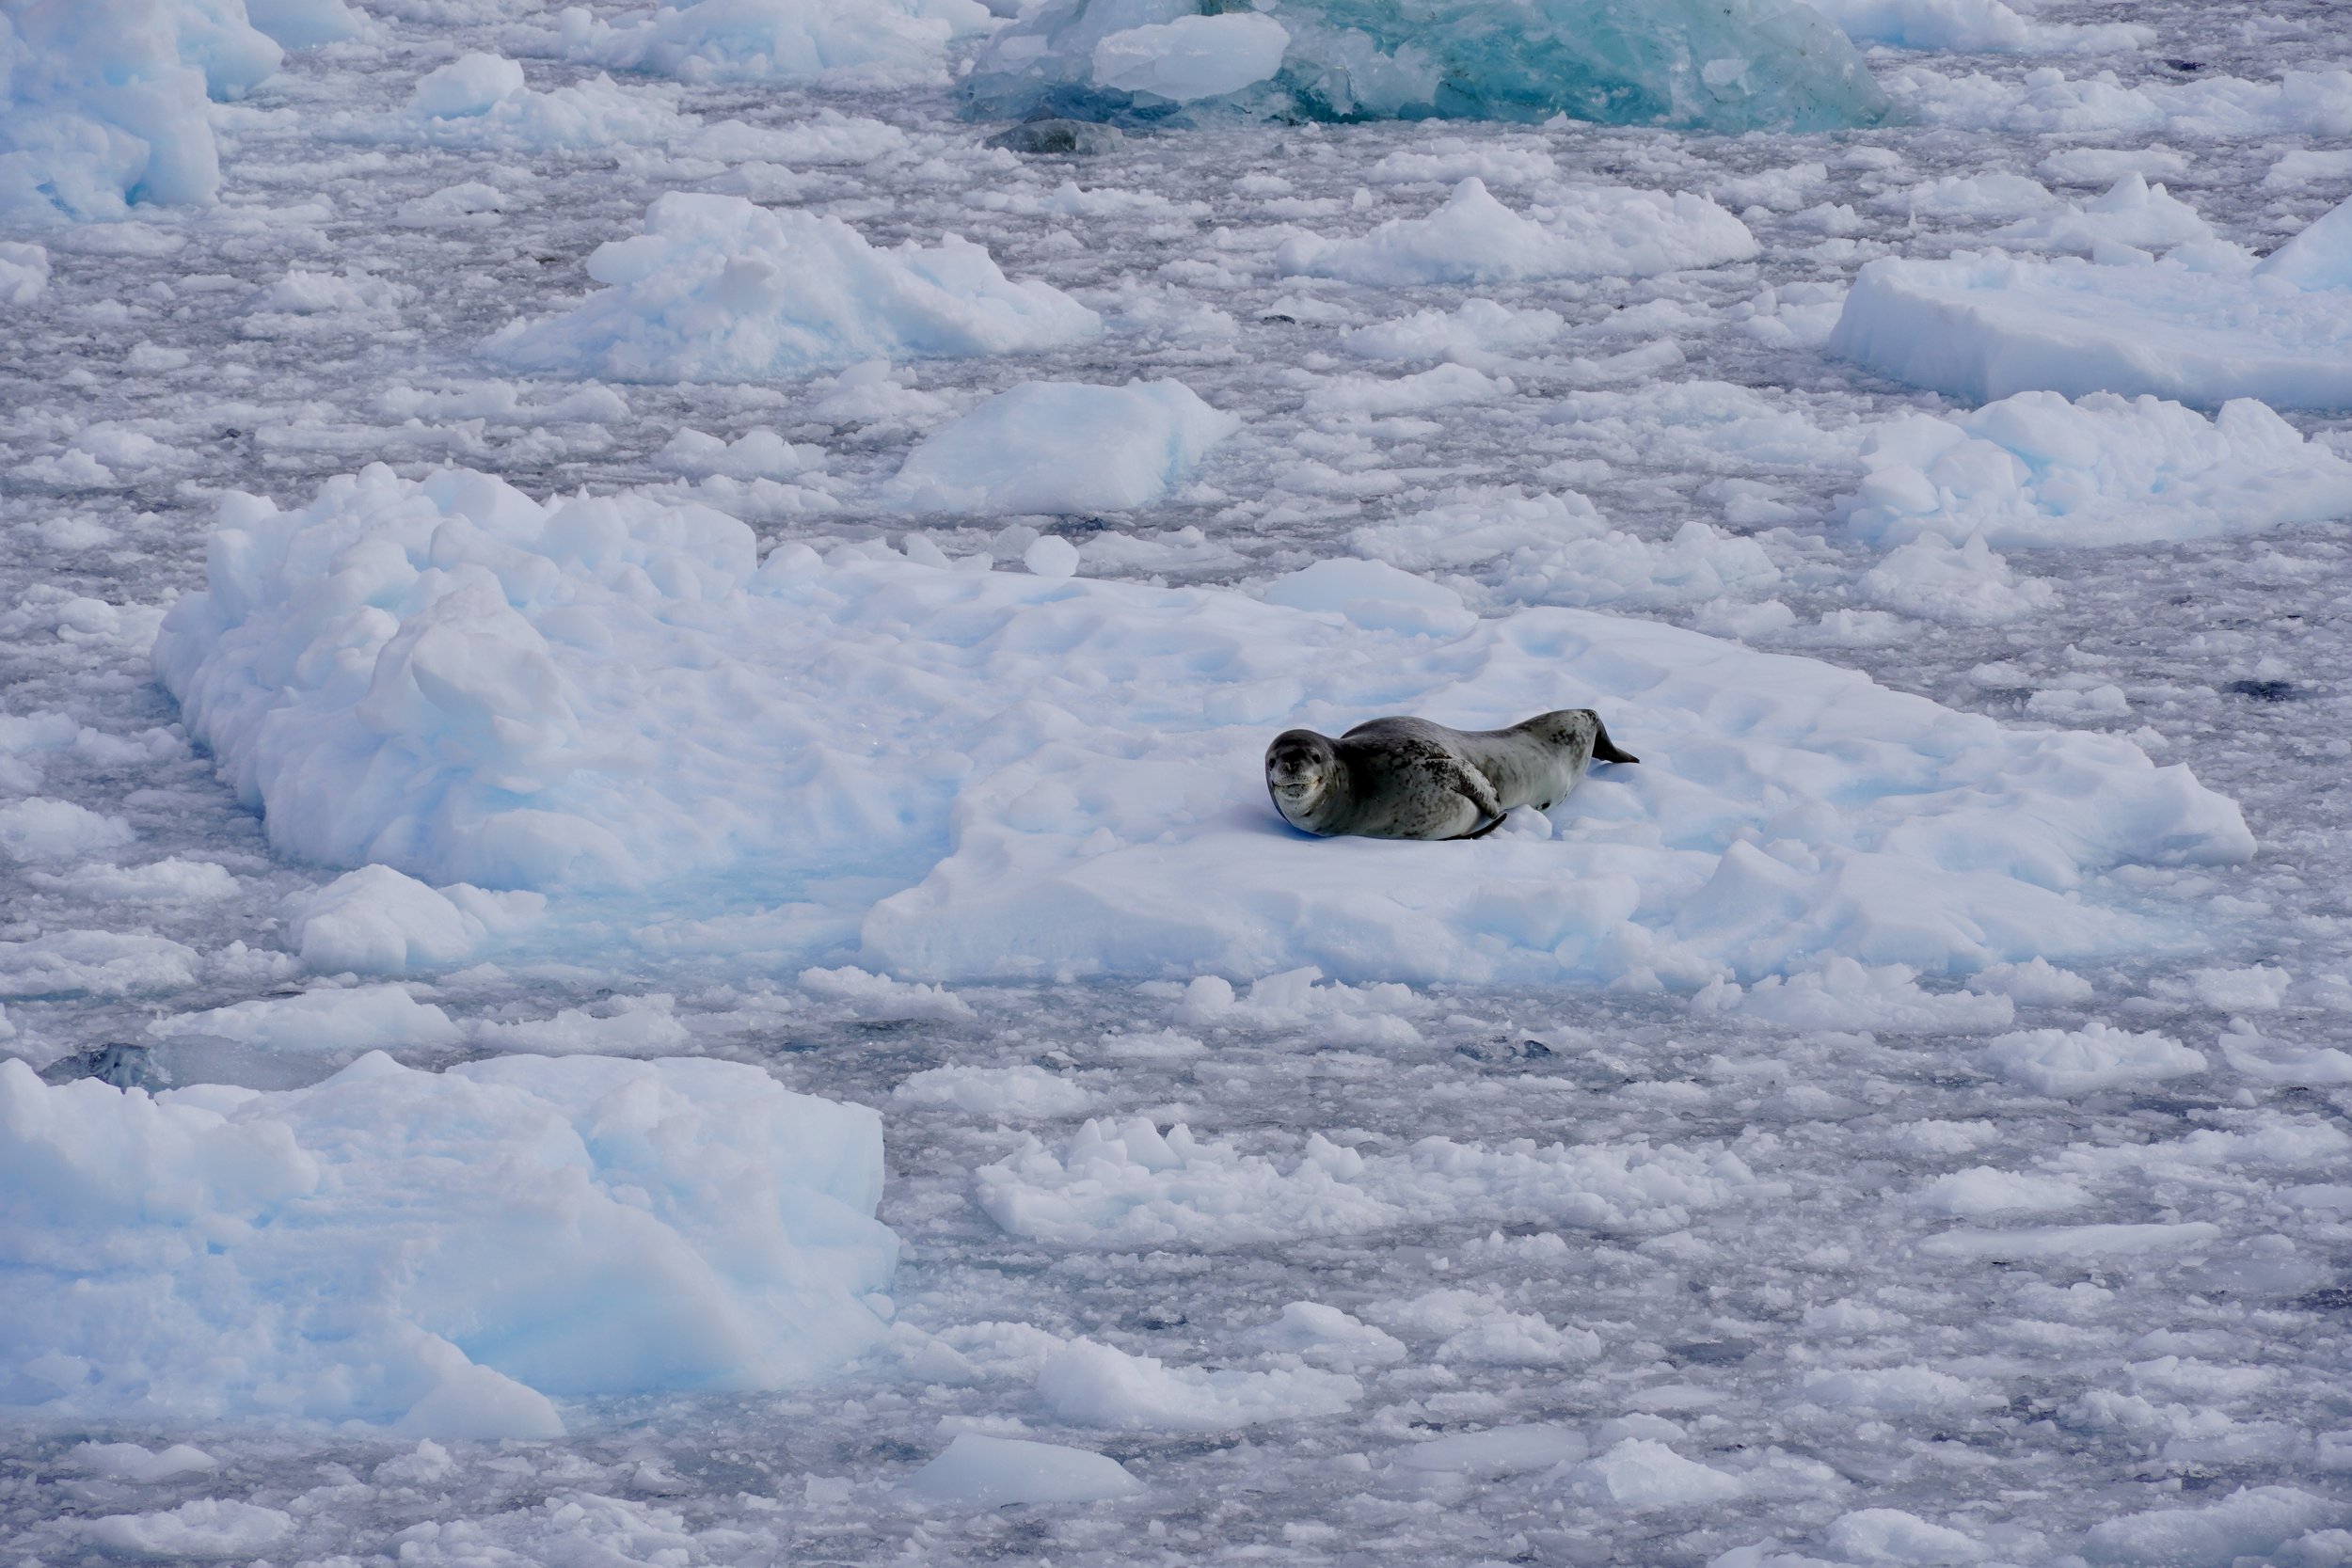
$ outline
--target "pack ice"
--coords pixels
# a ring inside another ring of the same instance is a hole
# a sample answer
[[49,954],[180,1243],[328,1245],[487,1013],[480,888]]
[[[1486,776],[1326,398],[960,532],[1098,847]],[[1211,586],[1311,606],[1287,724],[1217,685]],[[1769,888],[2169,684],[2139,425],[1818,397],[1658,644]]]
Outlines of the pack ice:
[[1962,253],[1945,261],[1878,260],[1861,269],[1829,341],[1830,351],[1898,380],[1979,403],[2041,388],[2076,397],[2094,391],[2159,397],[2210,409],[2234,398],[2255,398],[2275,408],[2338,409],[2352,406],[2352,202],[2329,212],[2259,264],[2234,246],[2212,242],[2185,245],[2160,259],[2129,245],[2099,244],[2090,259],[2026,260],[2000,253]]
[[1292,119],[1466,118],[1537,121],[1558,115],[1607,123],[1666,125],[1730,132],[1762,129],[1821,130],[1877,122],[1888,102],[1845,36],[1812,8],[1794,0],[1668,0],[1634,8],[1599,0],[1279,0],[1252,8],[1188,0],[1045,0],[992,39],[962,84],[973,113],[1004,119],[1056,116],[1145,122],[1204,107]]
[[[1481,621],[1448,589],[1375,562],[1325,561],[1252,595],[1098,581],[909,559],[877,542],[818,556],[792,543],[757,561],[751,531],[716,512],[633,496],[536,502],[491,477],[454,469],[414,483],[378,467],[331,482],[301,511],[235,497],[210,548],[207,587],[173,608],[154,647],[158,672],[278,849],[326,864],[387,863],[432,883],[565,893],[513,941],[561,944],[566,921],[599,907],[647,951],[769,963],[835,950],[866,970],[930,979],[1072,974],[1261,975],[1315,964],[1336,978],[1549,979],[1686,988],[1805,968],[1833,956],[1948,974],[2005,961],[2066,958],[2176,940],[2158,909],[2126,911],[2105,889],[2108,867],[2233,862],[2253,847],[2235,805],[2115,736],[2012,729],[1882,689],[1857,673],[1646,623],[1549,607]],[[1487,840],[1452,845],[1309,841],[1284,829],[1263,798],[1260,756],[1273,733],[1407,711],[1474,728],[1588,703],[1645,761],[1595,777],[1549,816],[1524,812]]]
[[605,287],[570,311],[537,323],[514,323],[488,341],[488,352],[525,368],[631,381],[744,380],[793,376],[866,360],[1035,352],[1088,341],[1103,330],[1099,316],[1047,283],[1007,279],[984,248],[950,233],[936,246],[877,250],[842,220],[794,209],[768,210],[736,196],[669,193],[649,206],[642,234],[602,245],[589,257],[587,271]]
[[898,1243],[873,1217],[882,1175],[879,1117],[868,1110],[787,1092],[755,1068],[707,1060],[515,1056],[427,1073],[374,1053],[313,1087],[271,1093],[208,1084],[151,1096],[86,1079],[48,1087],[21,1062],[0,1061],[0,1404],[65,1420],[370,1420],[425,1437],[558,1436],[564,1431],[555,1400],[650,1390],[775,1388],[832,1370],[876,1340],[882,1324],[863,1298],[888,1287]]
[[203,203],[216,199],[221,173],[207,102],[240,97],[277,69],[283,55],[278,44],[250,24],[239,0],[145,0],[95,4],[86,0],[35,0],[0,9],[0,218],[25,225],[122,217],[131,202]]

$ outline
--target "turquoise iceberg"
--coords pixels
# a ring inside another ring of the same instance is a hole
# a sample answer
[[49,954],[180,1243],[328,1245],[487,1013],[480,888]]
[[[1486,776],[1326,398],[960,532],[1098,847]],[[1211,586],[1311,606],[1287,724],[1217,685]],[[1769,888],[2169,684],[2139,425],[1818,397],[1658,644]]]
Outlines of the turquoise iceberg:
[[1837,129],[1878,122],[1889,102],[1844,34],[1799,0],[1050,0],[993,38],[963,84],[970,110],[978,117],[1021,119],[1045,116],[1144,124],[1221,113],[1328,121],[1438,118],[1539,121],[1559,115],[1597,122],[1724,132]]

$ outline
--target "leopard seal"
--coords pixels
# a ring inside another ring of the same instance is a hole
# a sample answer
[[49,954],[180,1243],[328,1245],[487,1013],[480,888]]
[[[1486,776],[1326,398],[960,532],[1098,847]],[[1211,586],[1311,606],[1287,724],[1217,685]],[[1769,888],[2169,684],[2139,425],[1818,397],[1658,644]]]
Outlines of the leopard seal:
[[1516,806],[1549,807],[1566,796],[1595,760],[1629,765],[1640,760],[1613,744],[1597,713],[1587,708],[1548,712],[1503,730],[1463,732],[1414,717],[1388,717],[1359,724],[1335,740],[1310,729],[1290,729],[1275,738],[1265,755],[1265,775],[1273,804],[1287,823],[1311,834],[1438,840],[1478,837],[1491,831]]

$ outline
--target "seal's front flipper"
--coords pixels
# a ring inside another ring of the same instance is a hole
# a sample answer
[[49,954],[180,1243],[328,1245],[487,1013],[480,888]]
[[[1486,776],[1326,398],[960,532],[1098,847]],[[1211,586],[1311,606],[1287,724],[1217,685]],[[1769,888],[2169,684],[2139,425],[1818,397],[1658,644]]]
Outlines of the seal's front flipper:
[[1639,762],[1639,758],[1613,743],[1605,727],[1596,718],[1594,742],[1591,755],[1594,760],[1614,764],[1634,764]]
[[1457,835],[1457,841],[1483,838],[1497,830],[1506,818],[1499,815],[1469,832]]

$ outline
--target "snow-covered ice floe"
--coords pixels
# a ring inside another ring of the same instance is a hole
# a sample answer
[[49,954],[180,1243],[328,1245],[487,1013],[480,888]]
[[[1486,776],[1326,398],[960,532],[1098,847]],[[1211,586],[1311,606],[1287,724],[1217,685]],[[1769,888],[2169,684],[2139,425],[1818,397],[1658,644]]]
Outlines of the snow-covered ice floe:
[[1874,428],[1861,447],[1868,475],[1848,504],[1848,521],[1859,537],[1898,546],[1930,535],[1963,544],[1975,534],[1999,548],[2098,546],[2218,536],[2352,515],[2352,463],[2298,432],[2267,406],[2250,399],[2232,400],[2211,420],[2177,403],[2099,392],[2071,402],[2054,391],[2022,392],[1963,415],[1904,417]]
[[1855,41],[1914,50],[1979,53],[2111,53],[2145,47],[2157,37],[2153,28],[2131,24],[2068,24],[2029,20],[2001,0],[1806,0]]
[[1979,403],[2038,388],[2076,396],[2092,391],[2152,395],[2208,408],[2245,397],[2284,408],[2352,408],[2352,203],[2333,210],[2260,263],[2222,245],[2188,245],[2160,260],[2128,247],[2100,248],[2093,262],[2074,258],[2030,261],[1994,253],[1962,254],[1944,261],[1879,260],[1861,269],[1828,344],[1831,351],[1895,379]]
[[1735,132],[1760,129],[1821,130],[1877,122],[1888,103],[1847,38],[1813,8],[1790,0],[1667,0],[1633,8],[1597,0],[1283,0],[1255,8],[1177,0],[1046,0],[993,37],[962,84],[974,113],[1010,119],[1047,115],[1148,121],[1203,107],[1271,117],[1342,119],[1442,117],[1538,121],[1553,117]]
[[1192,472],[1210,447],[1241,428],[1238,417],[1212,407],[1180,381],[1160,381],[1116,388],[1057,382],[1026,383],[1000,394],[917,444],[882,493],[886,504],[912,512],[975,514],[1074,514],[1131,510],[1155,501]]
[[535,323],[515,323],[488,341],[488,353],[526,368],[644,382],[790,377],[866,360],[1031,353],[1089,341],[1103,330],[1097,314],[1044,282],[1008,280],[983,247],[949,234],[937,245],[876,249],[842,220],[793,209],[770,210],[735,196],[670,193],[648,207],[643,234],[600,245],[587,261],[590,277],[607,286],[568,312]]
[[1310,235],[1283,242],[1275,260],[1280,273],[1326,277],[1372,285],[1473,284],[1604,276],[1639,277],[1748,260],[1757,254],[1757,243],[1741,220],[1704,197],[1608,186],[1579,187],[1554,206],[1537,205],[1522,217],[1495,198],[1479,178],[1462,179],[1445,204],[1424,217],[1390,219],[1360,237],[1338,241]]
[[98,5],[80,0],[37,0],[0,8],[0,218],[19,224],[121,218],[133,202],[207,203],[216,200],[221,176],[208,100],[239,98],[278,69],[283,55],[278,42],[251,25],[239,0],[150,0],[138,5]]
[[[2100,889],[2110,866],[2231,863],[2253,848],[2235,805],[2111,735],[2014,730],[1879,687],[1858,673],[1658,625],[1557,608],[1480,621],[1450,589],[1375,562],[1325,561],[1252,595],[1073,578],[1040,548],[1028,573],[909,560],[878,542],[818,555],[788,543],[759,562],[750,529],[713,511],[631,496],[535,502],[493,478],[455,469],[412,483],[380,467],[333,481],[302,511],[233,497],[210,548],[209,587],[178,602],[155,643],[157,672],[281,851],[331,865],[381,862],[435,884],[564,893],[517,941],[560,944],[566,911],[602,906],[648,951],[808,958],[835,950],[869,971],[923,979],[1068,974],[1261,975],[1314,964],[1336,979],[1562,979],[1691,988],[1808,967],[1833,954],[1938,974],[2177,941],[2159,906],[2129,911]],[[1406,711],[1477,728],[1568,705],[1595,705],[1644,764],[1603,770],[1549,816],[1527,812],[1479,843],[1320,842],[1290,833],[1263,800],[1261,753],[1273,733]]]
[[787,1092],[755,1067],[713,1061],[516,1056],[426,1073],[372,1053],[315,1087],[270,1093],[210,1084],[151,1096],[87,1079],[48,1087],[21,1062],[0,1060],[0,1222],[10,1239],[0,1278],[0,1405],[67,1420],[369,1420],[423,1436],[557,1436],[564,1430],[555,1400],[646,1390],[776,1388],[832,1371],[877,1340],[883,1325],[866,1297],[889,1286],[898,1243],[873,1217],[882,1177],[880,1119],[871,1110]]
[[902,87],[943,76],[949,43],[990,26],[990,12],[978,0],[697,0],[684,5],[663,4],[605,19],[580,6],[558,9],[553,24],[510,28],[509,45],[524,52],[609,68],[649,71],[691,82],[731,81],[848,87]]

